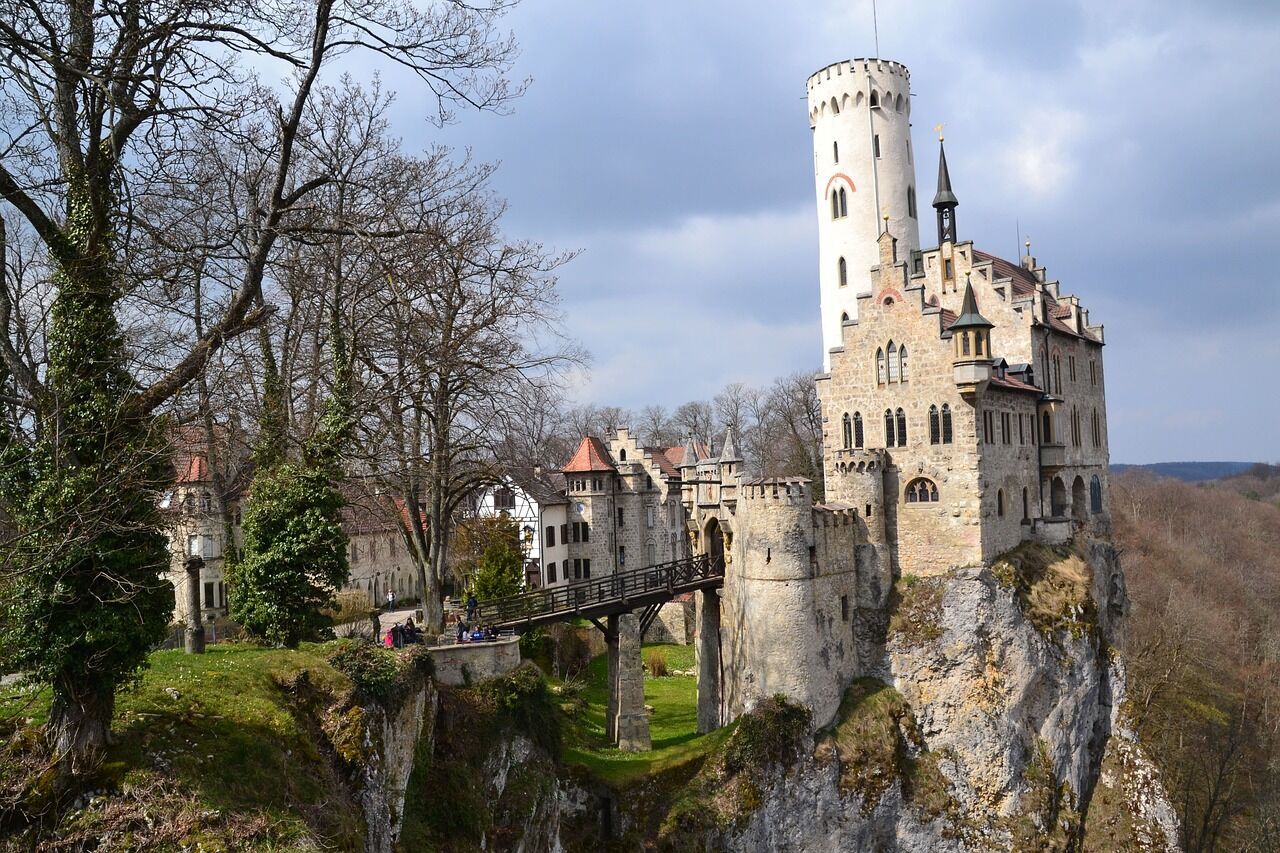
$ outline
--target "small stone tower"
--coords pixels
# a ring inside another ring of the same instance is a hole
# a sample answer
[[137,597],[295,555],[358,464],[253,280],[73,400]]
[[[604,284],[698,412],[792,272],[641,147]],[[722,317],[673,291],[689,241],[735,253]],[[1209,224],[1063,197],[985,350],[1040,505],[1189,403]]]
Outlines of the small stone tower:
[[871,270],[879,261],[876,239],[886,226],[898,239],[898,256],[909,263],[920,247],[914,159],[910,138],[909,70],[897,62],[875,59],[857,59],[833,64],[810,76],[807,85],[810,124],[813,131],[815,187],[819,229],[819,271],[824,370],[830,368],[828,350],[842,345],[842,322],[857,318],[857,294],[872,288]]

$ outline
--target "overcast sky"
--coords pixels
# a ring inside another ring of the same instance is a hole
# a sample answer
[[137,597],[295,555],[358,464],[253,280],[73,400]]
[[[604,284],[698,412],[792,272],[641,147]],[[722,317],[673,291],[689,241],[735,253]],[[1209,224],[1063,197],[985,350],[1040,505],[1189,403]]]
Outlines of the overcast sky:
[[[880,1],[880,56],[901,61],[912,71],[914,146],[919,153],[922,199],[931,197],[936,147],[930,127],[944,121],[961,237],[1005,258],[1017,255],[1019,221],[1040,261],[1105,324],[1112,461],[1280,459],[1280,298],[1276,262],[1280,244],[1280,2],[1181,0],[1061,3]],[[479,159],[501,163],[493,188],[509,200],[508,234],[583,252],[560,277],[566,327],[594,356],[576,391],[579,401],[634,407],[708,397],[730,380],[765,384],[777,375],[821,366],[811,142],[804,99],[807,75],[836,60],[875,55],[870,2],[836,2],[528,0],[505,20],[523,46],[515,73],[533,82],[510,116],[468,115],[442,131],[424,122],[409,81],[391,78],[400,95],[396,127],[411,147],[435,141],[471,149]],[[923,245],[937,242],[927,210],[920,230]]]

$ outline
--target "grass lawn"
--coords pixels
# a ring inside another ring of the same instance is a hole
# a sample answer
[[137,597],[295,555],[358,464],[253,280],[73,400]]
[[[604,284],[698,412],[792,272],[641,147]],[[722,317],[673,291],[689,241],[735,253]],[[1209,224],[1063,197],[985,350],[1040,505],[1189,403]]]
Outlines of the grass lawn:
[[[588,669],[583,694],[587,706],[567,725],[564,758],[567,762],[584,766],[604,781],[619,786],[703,756],[727,738],[733,727],[726,727],[706,735],[697,735],[696,678],[692,676],[670,676],[645,679],[645,702],[654,709],[649,719],[653,750],[645,753],[622,752],[610,746],[605,737],[605,715],[608,699],[607,676],[607,657],[603,655],[594,658]],[[646,660],[653,649],[664,653],[670,670],[694,670],[694,647],[682,645],[647,644],[642,648]]]
[[[182,792],[196,800],[190,806],[219,813],[253,813],[271,824],[277,840],[313,836],[316,831],[331,840],[356,840],[361,827],[352,816],[312,814],[333,798],[337,782],[328,770],[328,761],[317,752],[315,738],[302,728],[279,684],[305,669],[316,692],[335,696],[350,687],[350,681],[326,662],[327,646],[305,644],[296,651],[235,645],[212,645],[204,656],[189,656],[180,651],[155,652],[138,682],[118,693],[113,729],[117,739],[107,755],[101,771],[104,782],[151,788],[165,780],[180,782]],[[41,725],[48,716],[48,693],[15,699],[13,688],[0,689],[0,720],[15,717]]]

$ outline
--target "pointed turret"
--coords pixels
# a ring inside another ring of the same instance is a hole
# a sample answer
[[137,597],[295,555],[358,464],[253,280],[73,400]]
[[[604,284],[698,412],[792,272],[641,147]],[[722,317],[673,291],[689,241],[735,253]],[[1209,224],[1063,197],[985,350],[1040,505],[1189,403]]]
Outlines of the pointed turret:
[[685,445],[683,458],[678,468],[682,469],[691,468],[696,468],[699,459],[696,447],[696,443],[692,434],[690,434]]
[[948,242],[957,243],[956,230],[955,209],[958,205],[958,200],[952,190],[943,142],[940,137],[939,158],[938,187],[932,205],[937,212],[938,241],[940,245]]
[[979,311],[968,272],[960,316],[948,327],[953,339],[954,351],[953,372],[955,381],[963,395],[968,396],[981,390],[990,378],[992,360],[990,348],[990,330],[994,326]]
[[732,426],[731,425],[726,428],[724,441],[719,459],[720,463],[740,462],[741,458],[738,454],[735,445]]

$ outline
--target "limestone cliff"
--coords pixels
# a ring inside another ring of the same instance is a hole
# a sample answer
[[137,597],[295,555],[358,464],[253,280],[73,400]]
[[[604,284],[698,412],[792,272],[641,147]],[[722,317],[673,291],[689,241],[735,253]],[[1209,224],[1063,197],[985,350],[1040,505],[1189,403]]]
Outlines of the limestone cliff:
[[[727,849],[816,851],[860,849],[937,850],[1115,849],[1176,850],[1176,822],[1152,766],[1120,722],[1124,693],[1123,669],[1112,649],[1125,612],[1124,588],[1113,547],[1100,541],[1070,549],[1025,545],[989,566],[962,567],[936,578],[903,577],[897,584],[875,674],[850,686],[834,725],[815,734],[810,753],[768,782],[750,816],[733,816],[708,845]],[[1096,793],[1098,817],[1085,823]]]

